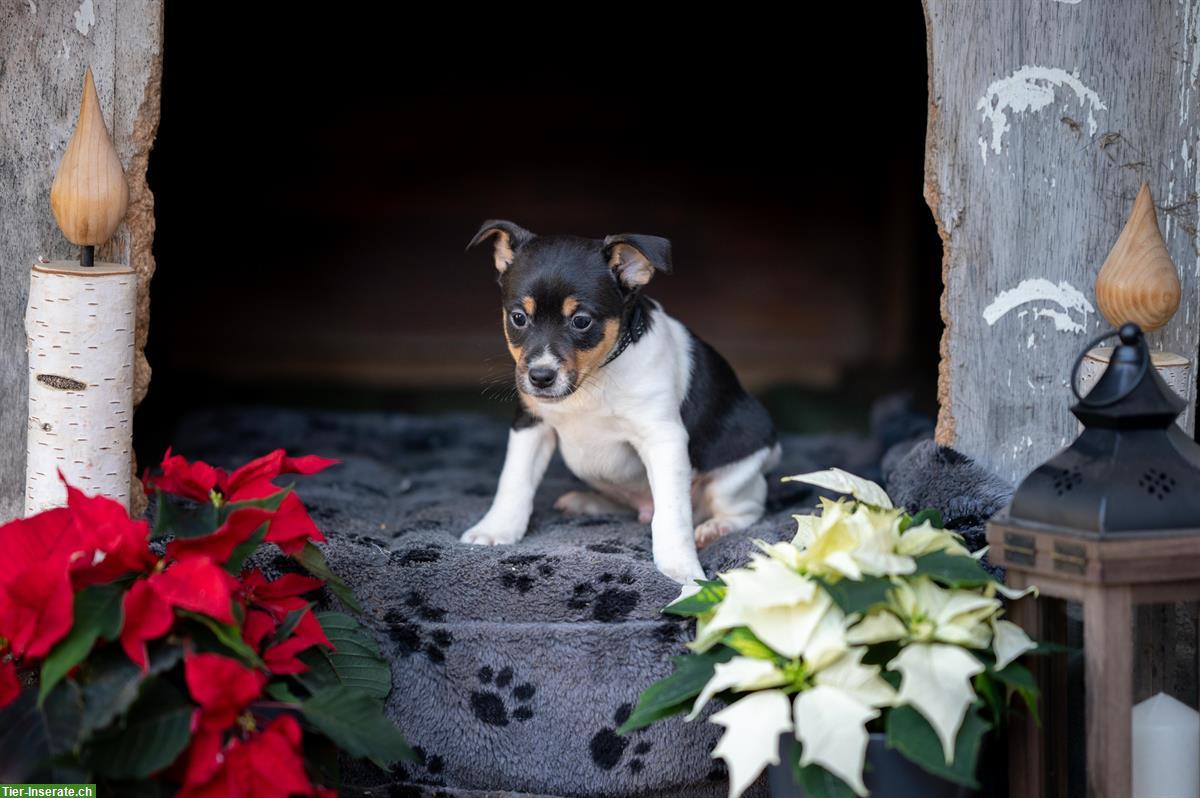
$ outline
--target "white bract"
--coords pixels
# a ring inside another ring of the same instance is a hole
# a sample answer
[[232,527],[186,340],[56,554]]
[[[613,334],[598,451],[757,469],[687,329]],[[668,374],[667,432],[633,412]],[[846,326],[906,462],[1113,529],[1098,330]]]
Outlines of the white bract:
[[[986,670],[985,655],[991,654],[999,671],[1036,646],[1019,626],[1004,619],[1000,595],[1016,599],[1034,590],[1009,590],[971,568],[971,554],[957,535],[926,522],[902,529],[909,521],[877,484],[836,469],[788,478],[852,495],[853,500],[822,500],[819,515],[796,515],[797,532],[792,542],[763,543],[747,565],[721,574],[723,586],[685,588],[676,604],[698,594],[697,636],[689,648],[701,653],[723,644],[740,654],[718,664],[692,705],[688,720],[694,719],[717,694],[732,694],[732,704],[709,718],[725,729],[712,755],[728,761],[731,798],[738,796],[769,765],[779,764],[778,734],[791,731],[800,743],[800,766],[818,765],[841,780],[860,796],[868,795],[863,776],[870,724],[890,708],[909,704],[936,732],[947,765],[955,763],[955,744],[965,718],[977,699],[972,679]],[[898,690],[884,678],[880,665],[862,664],[868,652],[899,678]],[[946,556],[967,558],[967,564],[946,565]]]

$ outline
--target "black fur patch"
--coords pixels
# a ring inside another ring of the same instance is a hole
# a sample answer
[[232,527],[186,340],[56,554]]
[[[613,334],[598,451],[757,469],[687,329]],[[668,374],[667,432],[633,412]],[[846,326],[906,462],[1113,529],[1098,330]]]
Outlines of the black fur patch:
[[681,406],[681,415],[689,436],[689,458],[694,469],[703,472],[734,462],[776,442],[775,428],[765,408],[741,386],[732,368],[712,347],[692,333],[692,372],[687,394]]

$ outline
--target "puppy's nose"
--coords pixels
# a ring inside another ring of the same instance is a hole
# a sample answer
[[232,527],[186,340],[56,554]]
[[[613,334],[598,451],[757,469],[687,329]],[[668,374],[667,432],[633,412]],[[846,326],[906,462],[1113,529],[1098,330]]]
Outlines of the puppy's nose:
[[546,388],[550,386],[555,382],[557,375],[557,370],[549,367],[531,367],[528,371],[528,376],[531,383],[538,388]]

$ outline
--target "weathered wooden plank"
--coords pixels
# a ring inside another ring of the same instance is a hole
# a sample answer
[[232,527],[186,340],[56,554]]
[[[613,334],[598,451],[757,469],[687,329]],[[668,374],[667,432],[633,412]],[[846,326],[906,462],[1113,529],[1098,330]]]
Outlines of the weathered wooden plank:
[[1183,301],[1174,321],[1150,337],[1152,346],[1195,358],[1200,347],[1200,252],[1197,248],[1197,124],[1200,120],[1200,0],[1148,0],[1136,3],[1036,0],[973,3],[925,0],[930,66],[930,104],[926,159],[926,195],[945,243],[943,315],[946,323],[939,387],[938,437],[1010,480],[1018,480],[1077,435],[1067,378],[1075,355],[1108,324],[1095,310],[1094,281],[1107,253],[1118,236],[1142,181],[1148,182],[1157,202],[1160,226],[1182,281]]
[[0,176],[0,521],[19,514],[23,492],[26,421],[26,344],[23,322],[31,265],[38,256],[53,259],[74,257],[74,247],[58,232],[48,204],[49,188],[77,117],[84,68],[91,65],[107,124],[129,181],[130,205],[127,220],[109,245],[96,251],[97,259],[132,264],[140,279],[135,400],[144,396],[150,373],[143,355],[148,319],[148,284],[154,265],[150,250],[154,226],[152,198],[144,180],[148,157],[158,122],[162,43],[162,0],[10,0],[0,4]]

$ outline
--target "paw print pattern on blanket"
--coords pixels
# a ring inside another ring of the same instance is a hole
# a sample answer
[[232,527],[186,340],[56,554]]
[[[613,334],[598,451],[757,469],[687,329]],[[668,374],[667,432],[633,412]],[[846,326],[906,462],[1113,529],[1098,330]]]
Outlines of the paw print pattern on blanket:
[[522,594],[526,593],[534,587],[540,579],[553,576],[556,572],[555,566],[556,562],[555,558],[550,558],[542,554],[533,553],[514,555],[500,559],[501,570],[500,581],[504,587]]
[[635,583],[635,579],[629,572],[618,577],[605,571],[591,583],[582,583],[575,585],[572,597],[568,601],[568,605],[571,609],[584,610],[590,607],[592,620],[609,623],[624,621],[636,609],[642,596],[638,591],[624,587]]
[[[592,737],[589,744],[592,761],[598,768],[608,771],[618,767],[622,762],[632,741],[629,737],[623,737],[616,734],[616,729],[628,719],[632,711],[633,705],[628,703],[619,706],[614,715],[614,726],[603,728]],[[643,756],[649,752],[653,746],[651,742],[643,740],[634,744],[627,763],[628,770],[636,774],[644,768]],[[633,733],[638,735],[646,729]]]
[[[471,708],[477,719],[486,724],[498,726],[507,726],[512,718],[522,723],[534,717],[530,702],[536,691],[536,687],[528,682],[513,686],[514,674],[512,668],[504,667],[496,674],[491,667],[485,666],[478,672],[477,677],[482,689],[471,693],[470,700]],[[509,693],[510,697],[506,698],[502,693]]]
[[429,752],[421,746],[413,746],[413,751],[416,756],[416,762],[404,764],[398,764],[390,771],[401,780],[415,782],[419,784],[438,786],[444,786],[444,777],[445,763],[443,757]]
[[413,591],[405,598],[405,609],[395,608],[390,610],[385,614],[384,619],[388,626],[388,635],[397,645],[397,652],[404,657],[420,652],[424,653],[432,662],[440,664],[445,661],[447,648],[453,643],[453,637],[447,629],[430,629],[414,621],[412,615],[421,621],[438,622],[445,617],[446,611],[428,604],[420,593]]

